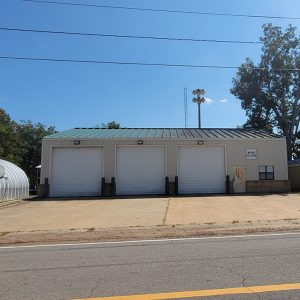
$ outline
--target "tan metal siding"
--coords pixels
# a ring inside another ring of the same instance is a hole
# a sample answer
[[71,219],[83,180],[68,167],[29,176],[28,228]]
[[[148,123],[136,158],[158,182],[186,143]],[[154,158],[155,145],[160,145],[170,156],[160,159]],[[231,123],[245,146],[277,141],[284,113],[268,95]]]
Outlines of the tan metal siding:
[[[288,180],[287,165],[286,144],[284,139],[273,139],[275,140],[251,141],[242,141],[226,142],[227,155],[228,167],[229,167],[228,171],[230,176],[232,176],[232,166],[245,166],[246,170],[246,180],[258,180],[258,169],[259,165],[274,165],[274,172],[275,180]],[[247,160],[245,151],[249,148],[253,148],[257,149],[257,160]]]
[[[275,139],[250,139],[232,140],[228,139],[222,140],[204,140],[204,145],[199,145],[199,147],[207,147],[214,146],[225,147],[226,155],[225,161],[227,169],[227,173],[232,179],[232,166],[245,166],[246,170],[246,180],[258,180],[258,165],[274,165],[275,175],[275,180],[288,180],[288,174],[286,148],[286,143],[285,139],[273,138]],[[69,146],[74,147],[99,146],[103,146],[104,150],[104,174],[107,183],[111,181],[111,177],[115,177],[115,156],[116,146],[121,145],[136,145],[138,140],[112,140],[90,139],[81,139],[81,146],[73,146],[73,140],[61,139],[46,139],[43,141],[42,156],[41,183],[44,183],[45,178],[50,178],[51,151],[52,147],[64,147]],[[150,140],[144,139],[144,145],[158,145],[167,146],[167,174],[172,182],[177,174],[177,156],[178,146],[183,145],[197,145],[197,140]],[[257,149],[257,160],[246,160],[246,148],[253,148]]]

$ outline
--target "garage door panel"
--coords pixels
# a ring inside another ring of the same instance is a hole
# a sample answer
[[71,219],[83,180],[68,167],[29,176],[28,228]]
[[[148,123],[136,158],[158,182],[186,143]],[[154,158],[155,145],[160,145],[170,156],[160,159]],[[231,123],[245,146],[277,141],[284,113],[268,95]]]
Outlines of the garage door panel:
[[50,196],[54,197],[73,196],[99,196],[101,192],[101,179],[103,175],[103,153],[102,148],[54,148],[52,154],[52,167],[50,187]]
[[117,170],[116,179],[117,195],[143,194],[164,194],[165,184],[165,152],[164,147],[131,146],[117,147]]
[[178,160],[179,165],[178,166],[179,192],[183,194],[194,193],[225,193],[225,173],[224,148],[210,148],[188,147],[179,147]]

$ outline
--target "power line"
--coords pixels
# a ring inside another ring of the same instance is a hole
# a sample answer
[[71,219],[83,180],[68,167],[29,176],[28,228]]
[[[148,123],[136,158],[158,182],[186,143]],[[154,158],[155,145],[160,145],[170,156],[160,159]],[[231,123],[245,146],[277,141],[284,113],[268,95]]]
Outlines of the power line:
[[193,11],[178,10],[162,9],[149,8],[133,7],[123,6],[101,5],[97,4],[79,3],[70,2],[39,0],[21,0],[24,2],[29,2],[45,4],[50,4],[65,5],[72,6],[91,7],[98,8],[117,9],[137,11],[157,12],[166,13],[186,14],[203,15],[218,16],[237,17],[254,18],[277,19],[300,20],[300,17],[289,17],[281,16],[259,15],[242,14],[222,13],[209,12]]
[[[86,60],[64,59],[48,58],[26,57],[2,56],[0,56],[0,59],[7,60],[39,61],[48,62],[52,62],[75,63],[98,64],[124,65],[147,66],[171,67],[188,68],[199,68],[222,69],[239,69],[239,67],[235,66],[210,65],[205,65],[183,64],[178,64],[156,63],[137,62],[115,61],[110,61],[90,60]],[[300,72],[300,69],[296,68],[274,68],[273,71],[299,72]],[[256,68],[248,68],[251,70],[255,70],[266,71],[266,68],[254,67]]]
[[188,38],[167,37],[151,36],[128,35],[126,35],[95,33],[74,32],[58,31],[46,30],[32,29],[18,28],[0,27],[0,30],[5,31],[29,32],[36,33],[56,34],[67,35],[83,36],[100,37],[124,38],[133,39],[140,39],[163,40],[170,41],[193,42],[206,42],[221,43],[244,44],[262,44],[258,41],[251,41],[229,40],[206,39]]

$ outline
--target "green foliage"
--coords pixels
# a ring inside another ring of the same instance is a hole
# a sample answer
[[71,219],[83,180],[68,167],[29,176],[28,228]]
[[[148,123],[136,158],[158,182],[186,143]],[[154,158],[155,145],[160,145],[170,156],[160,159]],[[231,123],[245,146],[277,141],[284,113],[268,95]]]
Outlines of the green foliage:
[[12,162],[16,164],[19,164],[21,160],[21,155],[20,151],[21,147],[21,143],[18,124],[11,120],[11,119],[7,113],[4,110],[0,108],[0,157]]
[[116,121],[113,121],[109,122],[105,124],[106,123],[101,123],[101,128],[108,129],[120,129],[121,127],[120,123],[114,122]]
[[30,179],[31,184],[36,182],[36,166],[40,165],[41,161],[41,157],[42,141],[43,137],[51,134],[56,133],[55,128],[51,126],[47,128],[46,126],[40,123],[34,124],[30,121],[22,121],[19,125],[19,132],[22,143],[22,158],[20,163],[20,167],[25,171],[27,175]]
[[8,114],[2,109],[0,109],[0,157],[16,164],[22,168],[30,179],[31,189],[36,185],[36,166],[40,165],[41,159],[42,138],[45,136],[56,132],[54,127],[47,127],[40,123],[34,124],[30,121],[23,121],[19,123],[12,121]]
[[266,23],[263,27],[263,37],[259,40],[263,43],[260,61],[257,65],[249,58],[240,66],[236,76],[233,80],[233,86],[230,92],[241,100],[241,106],[246,111],[246,115],[248,119],[244,126],[264,129],[270,132],[274,131],[282,134],[286,136],[288,157],[290,159],[299,155],[298,146],[297,147],[299,134],[298,130],[300,118],[300,107],[299,103],[300,91],[300,71],[291,71],[300,68],[300,39],[296,34],[296,28],[291,25],[284,31],[279,27]]

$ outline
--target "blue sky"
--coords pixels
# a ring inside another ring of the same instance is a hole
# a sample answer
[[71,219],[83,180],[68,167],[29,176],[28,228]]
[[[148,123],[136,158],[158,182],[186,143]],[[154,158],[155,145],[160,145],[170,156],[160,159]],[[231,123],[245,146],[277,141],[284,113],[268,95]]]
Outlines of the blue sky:
[[[0,107],[4,108],[14,120],[29,120],[55,126],[59,130],[75,127],[88,127],[114,120],[127,127],[184,127],[184,118],[183,95],[184,87],[188,88],[189,127],[197,127],[197,112],[196,105],[192,103],[192,90],[196,88],[205,88],[207,98],[212,100],[202,106],[202,127],[235,127],[245,122],[245,114],[240,106],[240,102],[229,93],[236,70],[196,69],[135,66],[101,65],[0,60]],[[19,0],[0,0],[0,27],[13,27],[115,34],[148,35],[216,39],[258,40],[262,33],[261,25],[268,22],[285,27],[290,23],[300,28],[300,20],[277,20],[157,13],[52,5],[23,2]],[[248,56],[258,61],[260,54],[260,45],[245,45],[121,39],[92,37],[79,37],[0,31],[0,56],[20,56],[76,59],[133,61],[155,63],[220,65],[239,66]],[[191,10],[232,13],[292,16],[300,16],[300,2],[296,0],[207,0],[163,0],[159,1],[137,0],[67,0],[63,2],[77,2],[183,10]]]

